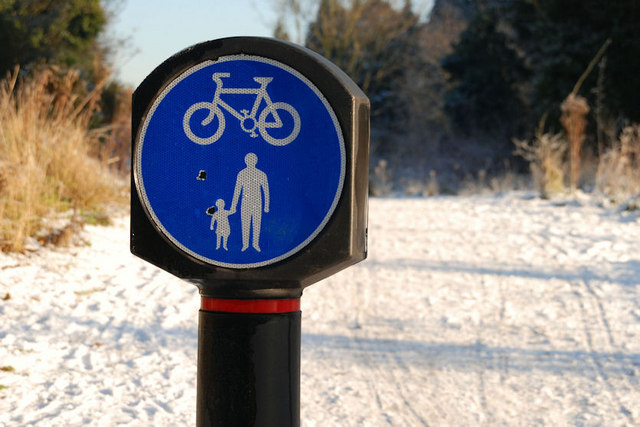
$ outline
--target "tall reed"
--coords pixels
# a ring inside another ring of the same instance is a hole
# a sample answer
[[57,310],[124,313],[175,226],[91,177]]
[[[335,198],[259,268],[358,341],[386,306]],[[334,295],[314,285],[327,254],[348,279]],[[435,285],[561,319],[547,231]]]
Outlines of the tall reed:
[[582,147],[586,137],[587,117],[590,109],[585,98],[572,93],[561,103],[561,112],[562,110],[561,122],[565,130],[569,144],[570,176],[570,186],[572,191],[576,190],[579,183],[581,168],[581,157]]

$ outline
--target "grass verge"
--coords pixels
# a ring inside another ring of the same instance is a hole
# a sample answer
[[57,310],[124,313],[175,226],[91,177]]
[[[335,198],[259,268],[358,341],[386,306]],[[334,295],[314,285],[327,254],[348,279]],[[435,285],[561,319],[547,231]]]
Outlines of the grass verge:
[[[23,251],[27,238],[35,235],[42,229],[45,220],[62,212],[70,212],[76,222],[83,212],[100,212],[107,204],[117,202],[121,199],[118,179],[94,156],[106,131],[90,129],[90,121],[96,107],[96,100],[99,96],[99,88],[89,92],[77,90],[81,83],[77,72],[57,73],[50,68],[37,73],[26,79],[19,79],[18,70],[0,82],[0,248],[4,251]],[[86,93],[82,98],[78,93]]]

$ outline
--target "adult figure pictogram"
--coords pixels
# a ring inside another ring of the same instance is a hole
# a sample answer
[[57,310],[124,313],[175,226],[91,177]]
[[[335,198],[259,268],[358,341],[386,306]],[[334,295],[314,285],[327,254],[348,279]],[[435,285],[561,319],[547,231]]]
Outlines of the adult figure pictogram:
[[230,209],[232,213],[236,212],[238,201],[241,194],[240,206],[240,210],[242,229],[242,239],[243,241],[242,252],[248,249],[250,239],[254,249],[260,253],[259,241],[261,226],[262,212],[268,213],[270,196],[267,175],[256,167],[258,160],[257,155],[253,153],[248,153],[244,160],[247,167],[238,172],[232,203]]

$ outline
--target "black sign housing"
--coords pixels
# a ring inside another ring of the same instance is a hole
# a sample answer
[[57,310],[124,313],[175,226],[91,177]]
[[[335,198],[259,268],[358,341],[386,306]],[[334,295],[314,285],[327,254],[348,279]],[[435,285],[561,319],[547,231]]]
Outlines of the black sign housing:
[[132,159],[134,159],[143,121],[157,96],[173,81],[186,70],[207,60],[214,61],[221,56],[236,55],[252,55],[272,59],[293,68],[316,86],[329,103],[336,115],[343,133],[346,158],[346,173],[340,198],[331,217],[320,233],[305,247],[289,257],[275,263],[255,268],[239,269],[211,265],[195,258],[176,246],[159,231],[136,191],[138,181],[134,166],[131,181],[131,224],[130,247],[133,254],[179,277],[197,285],[202,295],[207,297],[248,299],[267,298],[299,298],[304,288],[366,258],[367,250],[368,173],[369,153],[369,102],[366,96],[346,74],[325,58],[309,50],[294,44],[273,39],[250,37],[236,37],[205,42],[186,49],[166,60],[147,77],[133,94],[132,117]]

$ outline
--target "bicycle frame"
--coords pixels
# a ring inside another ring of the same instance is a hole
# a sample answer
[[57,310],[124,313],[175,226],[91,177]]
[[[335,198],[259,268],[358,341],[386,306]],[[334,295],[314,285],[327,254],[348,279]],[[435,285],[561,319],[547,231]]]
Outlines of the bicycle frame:
[[[256,88],[224,88],[222,78],[230,77],[230,73],[213,73],[212,78],[216,84],[212,102],[201,101],[194,104],[186,111],[183,120],[183,126],[185,133],[190,140],[202,145],[208,145],[218,140],[224,131],[225,125],[224,110],[239,120],[241,129],[255,139],[260,134],[264,140],[273,145],[280,146],[288,144],[295,139],[300,129],[300,117],[295,108],[286,102],[273,102],[267,91],[267,85],[272,81],[274,77],[252,77],[260,86]],[[208,115],[200,122],[201,127],[208,126],[217,116],[218,125],[213,134],[207,137],[198,136],[191,129],[190,120],[194,112],[203,109],[208,111]],[[246,109],[238,111],[220,97],[224,94],[255,95],[255,100],[250,111]],[[275,137],[268,133],[267,129],[279,129],[283,127],[283,122],[278,114],[277,110],[289,113],[293,119],[291,131],[288,135]],[[263,99],[266,105],[258,115]]]

